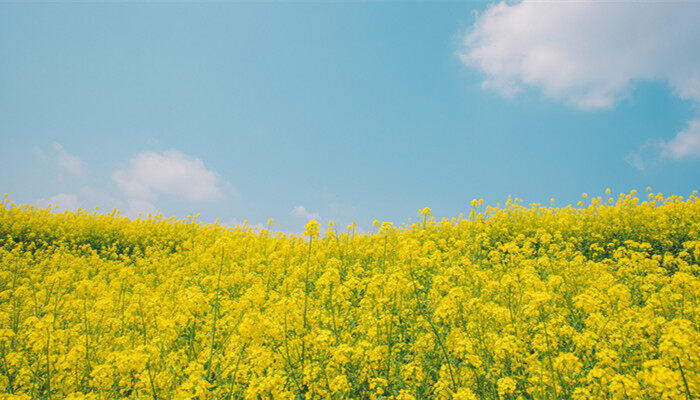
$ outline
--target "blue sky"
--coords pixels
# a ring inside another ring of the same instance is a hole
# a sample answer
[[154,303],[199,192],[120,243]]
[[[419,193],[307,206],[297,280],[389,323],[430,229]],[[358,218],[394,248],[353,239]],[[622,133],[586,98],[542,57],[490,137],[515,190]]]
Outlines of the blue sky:
[[608,187],[617,193],[650,186],[657,192],[687,195],[700,183],[700,35],[700,3],[608,3],[542,7],[542,3],[412,2],[138,4],[128,3],[59,3],[0,4],[0,189],[18,203],[109,209],[116,206],[129,215],[156,209],[181,217],[200,211],[205,221],[264,223],[270,217],[281,230],[298,231],[310,217],[346,225],[354,220],[367,229],[374,219],[404,222],[424,206],[432,207],[433,215],[451,217],[467,210],[470,200],[482,197],[489,205],[504,201],[509,194],[531,202],[547,202],[553,196],[559,205],[579,202],[581,193],[601,194]]

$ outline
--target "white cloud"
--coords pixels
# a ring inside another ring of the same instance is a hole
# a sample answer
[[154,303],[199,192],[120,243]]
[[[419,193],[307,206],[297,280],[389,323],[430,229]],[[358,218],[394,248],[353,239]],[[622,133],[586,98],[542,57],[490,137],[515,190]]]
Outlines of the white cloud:
[[57,161],[59,167],[61,171],[66,172],[72,175],[77,176],[83,176],[85,173],[86,163],[78,157],[67,152],[63,147],[63,146],[56,142],[53,142],[53,147],[56,153]]
[[628,164],[641,171],[645,169],[645,165],[644,160],[642,156],[641,151],[637,151],[629,154],[625,156],[624,161],[628,163]]
[[687,158],[695,157],[700,159],[700,118],[689,122],[686,128],[678,133],[674,138],[669,141],[658,139],[651,139],[642,144],[637,150],[627,155],[624,159],[628,164],[641,171],[657,166],[663,161],[670,159],[678,161]]
[[700,102],[700,26],[700,3],[639,2],[546,2],[526,0],[514,4],[502,2],[491,6],[479,17],[472,30],[463,39],[463,48],[457,53],[464,63],[481,69],[486,76],[484,86],[496,89],[508,97],[514,95],[523,84],[540,88],[545,96],[563,100],[581,109],[609,108],[630,92],[635,82],[643,80],[664,81],[682,98]]
[[290,214],[293,216],[300,217],[307,219],[312,219],[316,220],[320,219],[320,215],[317,213],[310,212],[303,206],[300,205],[293,208]]
[[210,201],[216,201],[222,197],[225,184],[216,173],[206,168],[200,159],[188,156],[176,150],[168,150],[161,154],[147,151],[140,153],[134,158],[130,160],[128,168],[114,171],[112,175],[115,182],[129,199],[141,201],[141,205],[154,201],[161,193],[193,202]]
[[678,133],[675,138],[668,142],[664,142],[661,144],[662,156],[672,158],[678,160],[688,157],[700,157],[700,119],[691,121],[686,129]]
[[[492,5],[478,18],[472,30],[463,37],[463,45],[457,54],[465,64],[480,69],[485,75],[483,86],[497,91],[507,97],[512,97],[525,86],[538,87],[545,97],[563,101],[579,109],[600,109],[609,108],[631,93],[636,83],[642,81],[665,82],[678,97],[700,106],[700,46],[700,3],[688,2],[605,2],[601,1],[551,2],[526,0],[519,2],[503,2]],[[667,143],[662,141],[661,158],[671,157],[677,159],[700,156],[698,149],[698,125],[693,121],[689,128]],[[647,142],[637,153],[630,154],[625,160],[642,170],[644,164],[640,153],[647,152],[650,146]]]
[[625,156],[624,161],[638,170],[643,171],[649,169],[649,168],[658,166],[667,157],[663,154],[664,150],[665,142],[659,139],[649,139],[642,144],[637,150]]
[[149,214],[154,214],[158,211],[155,205],[150,202],[146,200],[140,199],[132,199],[127,200],[128,207],[125,214],[126,215],[134,218],[139,216],[139,214],[144,217]]
[[227,226],[231,227],[232,228],[238,226],[246,226],[256,228],[259,230],[265,229],[269,228],[265,225],[266,224],[260,223],[253,224],[249,222],[251,221],[245,220],[242,221],[237,218],[232,218],[228,224]]
[[71,211],[77,209],[78,203],[77,196],[74,194],[61,193],[48,198],[43,198],[36,201],[37,205],[44,208],[53,207],[58,206],[59,210],[64,211],[68,210]]

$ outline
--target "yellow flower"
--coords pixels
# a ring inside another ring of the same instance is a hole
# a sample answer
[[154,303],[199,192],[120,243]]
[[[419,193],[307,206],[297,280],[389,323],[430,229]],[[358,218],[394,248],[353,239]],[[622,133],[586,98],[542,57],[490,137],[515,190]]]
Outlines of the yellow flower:
[[250,227],[199,223],[197,215],[180,220],[156,215],[132,221],[119,213],[55,212],[34,206],[15,206],[7,197],[0,208],[0,388],[0,399],[59,398],[83,399],[142,398],[205,398],[294,399],[298,398],[501,399],[568,397],[575,399],[688,399],[700,391],[700,319],[693,299],[700,297],[700,202],[695,194],[685,197],[649,193],[649,201],[639,202],[634,191],[603,202],[595,196],[587,207],[525,206],[515,197],[504,206],[480,208],[483,200],[473,201],[469,218],[430,219],[430,208],[420,210],[423,220],[395,224],[376,221],[377,231],[361,233],[354,222],[345,232],[334,233],[332,221],[324,238],[319,238],[320,223],[310,220],[301,236]]
[[498,380],[497,383],[498,392],[500,397],[505,398],[506,396],[510,396],[514,394],[517,386],[517,381],[510,377],[506,377]]
[[305,225],[305,229],[303,233],[304,236],[316,237],[320,236],[319,235],[320,224],[317,221],[312,219]]

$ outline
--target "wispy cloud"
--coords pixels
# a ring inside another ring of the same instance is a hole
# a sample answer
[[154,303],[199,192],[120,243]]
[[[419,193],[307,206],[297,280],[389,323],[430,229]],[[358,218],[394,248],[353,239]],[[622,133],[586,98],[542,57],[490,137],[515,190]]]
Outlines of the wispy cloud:
[[317,213],[308,211],[304,206],[299,205],[299,206],[294,207],[290,213],[292,216],[299,217],[307,219],[312,219],[316,220],[320,219],[320,215]]
[[626,162],[637,169],[643,171],[660,164],[664,160],[672,160],[679,161],[687,158],[700,157],[700,120],[694,120],[689,122],[686,128],[678,133],[674,138],[669,141],[665,141],[660,139],[652,139],[645,142],[635,151],[629,154],[625,158]]
[[76,194],[72,194],[61,193],[48,198],[44,198],[37,200],[37,205],[44,208],[59,206],[58,207],[60,211],[72,211],[78,208],[78,199]]
[[78,157],[66,151],[61,144],[53,141],[52,146],[56,154],[56,161],[60,170],[71,175],[80,177],[85,175],[87,164]]
[[246,226],[251,227],[259,229],[257,230],[267,229],[266,225],[262,223],[252,223],[249,221],[245,220],[241,220],[237,218],[232,218],[228,224],[229,227],[242,226]]
[[675,138],[662,144],[662,156],[669,157],[678,160],[691,157],[700,157],[700,119],[689,122],[687,128],[677,134]]

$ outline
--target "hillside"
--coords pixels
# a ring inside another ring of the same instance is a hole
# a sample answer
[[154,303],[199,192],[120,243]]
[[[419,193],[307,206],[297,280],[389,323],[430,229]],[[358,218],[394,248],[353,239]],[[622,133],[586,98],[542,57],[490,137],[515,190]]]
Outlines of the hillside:
[[5,201],[0,209],[0,399],[117,399],[509,399],[688,399],[700,397],[700,202],[695,194],[685,197],[633,193],[615,198],[590,198],[577,207],[523,206],[510,200],[504,208],[485,207],[477,201],[459,218],[435,220],[425,208],[417,220],[401,225],[377,223],[371,233],[357,233],[352,226],[322,228],[313,220],[302,235],[282,234],[273,230],[202,224],[193,219],[128,219],[117,213],[55,212]]

